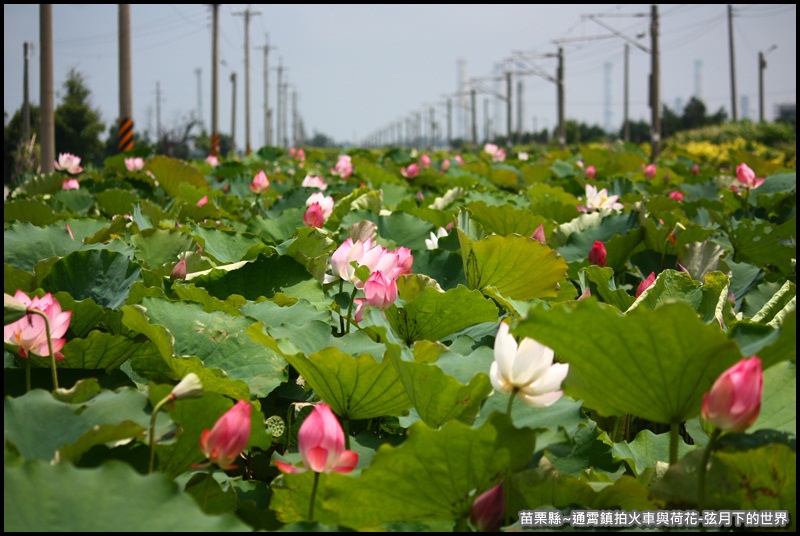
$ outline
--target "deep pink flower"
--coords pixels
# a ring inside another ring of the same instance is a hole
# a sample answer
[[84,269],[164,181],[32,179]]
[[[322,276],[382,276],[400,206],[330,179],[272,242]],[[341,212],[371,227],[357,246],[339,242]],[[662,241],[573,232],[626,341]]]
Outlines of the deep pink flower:
[[594,165],[590,165],[585,169],[585,174],[586,178],[591,179],[595,179],[596,177],[596,169]]
[[669,198],[672,199],[679,201],[683,201],[684,195],[683,197],[683,193],[678,190],[674,191],[669,194]]
[[644,174],[645,178],[650,179],[651,179],[655,177],[657,172],[657,168],[655,164],[650,164],[644,167]]
[[220,163],[219,158],[214,155],[210,155],[206,158],[206,162],[210,164],[213,167],[217,167]]
[[130,158],[125,158],[124,161],[126,168],[130,171],[139,171],[144,169],[145,163],[143,157],[132,157]]
[[345,449],[345,438],[343,430],[338,420],[328,405],[320,402],[315,405],[313,411],[304,421],[298,433],[298,449],[304,464],[300,467],[282,462],[275,462],[279,469],[286,473],[299,473],[309,470],[319,473],[330,473],[331,471],[341,473],[349,473],[355,468],[358,462],[358,453]]
[[762,397],[763,379],[761,359],[757,356],[752,356],[741,360],[735,365],[724,372],[715,382],[710,391],[704,394],[701,411],[703,419],[722,431],[731,432],[742,432],[754,424],[759,415]]
[[478,532],[498,532],[502,525],[504,519],[506,506],[503,490],[502,483],[500,483],[486,491],[477,497],[472,505],[470,513],[470,520]]
[[233,407],[220,417],[212,429],[205,429],[202,433],[200,439],[200,446],[203,453],[210,461],[225,470],[235,468],[233,463],[245,448],[249,440],[251,425],[251,415],[252,407],[250,403],[245,401],[239,401]]
[[309,205],[303,217],[303,221],[306,226],[318,228],[323,227],[325,220],[323,210],[319,203],[316,202]]
[[449,159],[446,159],[442,161],[441,166],[441,170],[442,172],[447,171],[450,167],[451,163]]
[[318,204],[322,212],[323,218],[323,222],[327,220],[332,214],[334,206],[334,199],[330,196],[326,196],[320,192],[317,192],[310,195],[306,202],[306,206],[310,207],[315,204]]
[[[30,353],[45,357],[50,355],[47,339],[45,320],[38,314],[27,314],[23,318],[4,326],[4,341],[8,343],[19,347],[19,354],[24,358]],[[62,311],[60,303],[49,293],[41,297],[30,298],[23,290],[17,290],[14,298],[26,306],[27,310],[37,310],[43,312],[48,318],[55,361],[64,361],[64,356],[60,352],[66,342],[64,336],[68,328],[71,318],[71,311]]]
[[370,305],[384,310],[391,306],[397,299],[398,292],[396,280],[386,276],[380,271],[376,271],[371,274],[364,287],[364,291],[367,302]]
[[260,195],[264,193],[269,189],[270,183],[267,177],[265,172],[262,170],[254,176],[254,177],[249,186],[252,192]]
[[646,289],[653,285],[655,281],[656,277],[654,272],[651,272],[648,277],[643,280],[638,286],[635,297],[636,295],[637,299]]
[[602,267],[606,267],[607,265],[606,258],[607,254],[605,246],[602,241],[595,241],[589,253],[588,257],[590,262],[595,265]]
[[171,272],[170,277],[171,280],[185,280],[187,275],[187,266],[185,257],[178,262]]
[[201,207],[208,203],[209,200],[207,195],[205,195],[199,200],[198,201],[196,204],[197,207]]
[[417,163],[412,163],[407,167],[401,167],[400,171],[402,176],[410,179],[418,176],[419,172],[419,167]]
[[80,166],[81,158],[69,153],[59,153],[58,159],[55,163],[55,167],[57,170],[64,171],[71,174],[78,174],[84,169]]
[[459,166],[463,166],[464,165],[464,161],[462,156],[460,155],[456,155],[454,158],[456,162]]
[[77,189],[81,188],[79,183],[76,179],[72,178],[71,179],[67,179],[63,181],[62,186],[62,190],[70,190]]
[[698,175],[699,173],[699,166],[698,164],[694,164],[691,170],[691,173],[694,175]]
[[764,182],[765,178],[757,178],[754,171],[744,163],[740,163],[737,167],[737,181],[746,188],[751,189],[758,188]]
[[420,167],[425,168],[431,167],[432,163],[431,159],[427,154],[423,154],[419,159],[419,163]]
[[531,236],[532,239],[536,240],[544,245],[546,242],[546,238],[544,229],[543,224],[540,224]]

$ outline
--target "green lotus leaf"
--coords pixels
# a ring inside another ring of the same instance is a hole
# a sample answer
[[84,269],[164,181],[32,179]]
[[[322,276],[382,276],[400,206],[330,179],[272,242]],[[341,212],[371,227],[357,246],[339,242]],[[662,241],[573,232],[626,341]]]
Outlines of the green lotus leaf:
[[209,185],[204,176],[195,168],[184,161],[161,155],[157,155],[148,161],[146,165],[146,169],[154,174],[160,185],[168,195],[175,197],[179,197],[181,190],[180,185],[187,184],[203,190],[209,189]]
[[690,305],[681,302],[666,304],[655,310],[639,307],[624,315],[614,307],[589,300],[560,304],[549,310],[542,304],[532,305],[526,318],[513,331],[516,335],[530,337],[551,348],[571,366],[565,383],[565,392],[606,416],[630,414],[661,423],[679,423],[699,414],[703,393],[708,390],[719,375],[742,358],[735,341],[728,340],[718,324],[705,324]]
[[28,462],[20,467],[4,467],[4,530],[14,532],[115,532],[120,530],[164,532],[247,531],[249,527],[232,515],[210,516],[203,513],[199,506],[172,481],[161,474],[141,475],[128,465],[113,461],[98,468],[79,469],[65,463],[51,466],[43,462]]
[[56,224],[41,228],[24,221],[23,223],[13,224],[4,230],[4,262],[15,268],[32,272],[35,265],[43,259],[62,257],[82,248],[84,244],[71,238],[65,226]]
[[179,255],[193,249],[193,241],[188,235],[177,230],[155,229],[144,229],[131,237],[131,244],[136,247],[135,257],[140,260],[145,267],[156,268],[169,263],[178,263]]

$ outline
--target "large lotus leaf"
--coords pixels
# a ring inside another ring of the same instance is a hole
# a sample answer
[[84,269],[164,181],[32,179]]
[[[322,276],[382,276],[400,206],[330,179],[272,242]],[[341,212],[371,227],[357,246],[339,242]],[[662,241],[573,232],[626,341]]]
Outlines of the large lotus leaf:
[[791,310],[785,317],[781,326],[778,339],[759,350],[759,354],[765,367],[789,359],[796,359],[796,310]]
[[769,429],[788,432],[796,436],[796,362],[784,361],[763,371],[763,389],[761,409],[758,419],[753,425],[752,430]]
[[466,386],[433,364],[403,361],[397,353],[391,349],[387,354],[396,367],[408,395],[420,418],[432,428],[438,428],[453,420],[471,423],[479,411],[481,404],[493,390],[487,374],[476,374]]
[[283,356],[296,369],[322,400],[328,403],[336,414],[343,418],[352,419],[366,419],[389,415],[398,416],[412,406],[396,368],[388,358],[378,363],[370,354],[354,357],[335,348],[328,348],[306,357],[301,354]]
[[764,305],[751,319],[754,322],[768,323],[768,325],[773,326],[781,325],[785,316],[796,309],[796,285],[790,281],[786,281],[781,287]]
[[42,228],[26,222],[12,225],[4,231],[4,262],[9,264],[15,268],[32,272],[35,265],[41,260],[56,257],[62,257],[83,247],[82,243],[71,238],[65,226],[55,224]]
[[324,297],[321,286],[311,275],[305,267],[290,257],[282,256],[265,257],[261,254],[255,261],[242,263],[233,270],[213,269],[209,272],[192,278],[192,283],[207,289],[211,295],[223,300],[236,293],[250,301],[255,301],[261,297],[270,298],[279,292],[298,299],[304,298],[314,303],[321,302]]
[[311,227],[303,227],[297,230],[297,237],[287,243],[282,244],[278,249],[279,253],[287,255],[305,266],[309,272],[319,281],[323,281],[325,272],[327,268],[330,254],[336,247],[335,242],[326,231]]
[[691,305],[707,323],[713,320],[722,321],[722,308],[727,300],[728,277],[719,272],[713,272],[706,275],[704,285],[695,280],[687,273],[674,270],[664,270],[657,277],[654,283],[644,291],[631,307],[633,309],[643,306],[655,309],[664,304],[676,301],[680,301]]
[[197,226],[192,231],[193,235],[203,247],[205,254],[209,255],[221,263],[231,263],[243,260],[252,260],[260,253],[268,248],[261,238],[255,235],[222,230],[210,227]]
[[48,392],[36,389],[16,398],[7,398],[4,402],[4,439],[11,441],[25,459],[52,460],[60,448],[80,442],[84,435],[90,433],[96,426],[121,424],[125,420],[139,425],[126,430],[128,439],[139,436],[140,428],[149,426],[149,415],[144,411],[148,401],[143,394],[131,389],[124,389],[118,392],[106,391],[88,401],[78,404],[67,404],[57,400]]
[[621,314],[615,307],[590,299],[560,304],[549,310],[542,304],[532,304],[527,317],[513,332],[518,335],[530,337],[551,348],[571,366],[565,383],[565,392],[604,415],[622,415],[629,413],[652,421],[664,423],[681,423],[699,413],[703,393],[708,390],[719,375],[742,358],[734,341],[728,340],[718,324],[705,324],[690,305],[678,302],[664,305],[655,310],[639,307],[627,314]]
[[90,298],[98,304],[115,310],[124,305],[133,283],[140,279],[141,266],[133,262],[124,254],[104,249],[88,251],[76,251],[55,262],[42,282],[43,288],[51,292],[62,291],[68,292],[77,300]]
[[79,189],[77,190],[62,190],[53,195],[52,200],[52,206],[58,210],[64,212],[68,212],[74,214],[86,214],[95,202],[95,196],[86,189]]
[[156,268],[168,263],[174,263],[178,262],[180,254],[192,249],[193,243],[192,238],[177,230],[157,229],[144,229],[131,237],[131,242],[136,248],[135,256],[147,267]]
[[[771,444],[762,447],[745,450],[718,450],[712,454],[706,478],[706,496],[704,506],[706,510],[740,510],[749,511],[780,510],[789,512],[789,521],[794,524],[796,505],[796,453],[786,445]],[[651,493],[657,498],[684,506],[694,506],[698,504],[698,472],[704,452],[699,449],[690,453],[670,468],[664,477],[653,484]]]
[[569,222],[580,214],[577,209],[578,201],[573,195],[566,192],[561,188],[543,183],[537,183],[529,188],[528,195],[531,201],[530,208],[531,212],[559,223]]
[[497,321],[497,307],[477,290],[470,290],[460,284],[457,288],[442,292],[430,287],[426,288],[416,297],[399,308],[393,306],[386,310],[387,319],[398,336],[409,344],[419,340],[437,341],[464,328],[480,323]]
[[473,219],[480,223],[486,232],[493,233],[503,236],[514,234],[529,236],[533,234],[539,225],[549,224],[549,220],[541,215],[536,215],[529,210],[515,208],[509,205],[495,206],[490,206],[483,202],[473,202],[466,206]]
[[27,271],[15,268],[8,263],[4,263],[4,292],[13,296],[17,290],[22,290],[30,294],[36,289],[37,285],[35,282],[35,275]]
[[681,263],[683,266],[694,279],[701,280],[710,272],[719,270],[720,262],[725,252],[721,246],[711,241],[698,242],[692,243],[687,245],[684,253],[681,258]]
[[[621,260],[622,264],[632,250],[641,240],[641,229],[636,218],[635,214],[614,214],[603,216],[598,213],[584,215],[559,227],[555,235],[565,236],[565,245],[558,248],[558,252],[569,262],[587,258],[590,251],[595,241],[600,241],[606,244],[608,255],[612,255],[612,259],[607,263],[617,270]],[[622,240],[616,247],[609,251],[611,239]]]
[[472,241],[459,229],[459,239],[461,244],[464,267],[469,288],[482,290],[492,287],[501,295],[512,299],[527,300],[538,298],[554,297],[558,295],[558,283],[566,276],[567,265],[563,258],[547,246],[529,237],[517,235],[503,236],[493,235],[477,241]]
[[554,468],[561,474],[578,477],[590,470],[594,473],[604,475],[618,475],[624,472],[619,462],[612,457],[610,447],[601,440],[605,435],[593,421],[587,426],[581,427],[570,439],[567,448],[553,449],[548,453],[548,459]]
[[53,223],[57,218],[55,211],[50,206],[43,202],[35,199],[18,199],[20,200],[9,201],[4,203],[4,222],[27,222],[39,227],[43,227]]
[[10,198],[15,198],[21,194],[26,194],[30,196],[34,196],[38,194],[53,194],[62,190],[62,185],[65,178],[63,174],[54,172],[47,174],[36,174],[21,184],[11,192]]
[[209,185],[204,176],[195,168],[184,161],[168,157],[162,155],[158,155],[148,161],[146,165],[146,169],[154,174],[160,185],[169,196],[178,197],[181,192],[181,184],[188,184],[200,189],[206,190],[209,189]]
[[[646,470],[655,466],[656,462],[668,463],[669,459],[670,437],[669,433],[661,434],[656,434],[648,430],[641,430],[631,442],[622,441],[614,443],[607,435],[601,439],[611,447],[612,456],[626,463],[635,476],[639,476]],[[683,441],[679,441],[678,448],[679,459],[694,448],[688,445]]]
[[116,188],[111,188],[95,194],[96,203],[102,212],[109,218],[115,215],[132,215],[135,206],[139,199],[135,192],[128,190],[123,190]]
[[635,298],[627,293],[625,290],[616,288],[616,283],[614,277],[614,269],[607,267],[601,267],[594,265],[589,265],[582,269],[580,276],[585,278],[592,284],[587,286],[591,291],[593,295],[597,294],[606,303],[613,305],[622,311],[626,311],[634,302]]
[[377,222],[379,236],[393,241],[400,246],[404,246],[412,250],[422,250],[426,248],[424,240],[429,238],[429,233],[431,229],[430,223],[416,216],[402,212],[394,212],[387,216],[381,216]]
[[79,469],[65,463],[52,465],[42,462],[28,462],[18,467],[4,466],[4,530],[10,532],[116,532],[122,530],[136,532],[165,532],[246,531],[250,528],[233,515],[211,516],[204,514],[198,505],[172,481],[160,474],[142,475],[126,464],[113,461],[98,468]]
[[199,357],[206,368],[217,368],[223,371],[228,378],[242,380],[247,383],[251,392],[257,396],[265,396],[285,380],[283,370],[285,366],[284,360],[273,351],[254,341],[245,331],[254,323],[245,317],[234,317],[221,312],[206,313],[200,304],[180,302],[175,303],[153,298],[146,298],[141,302],[146,315],[154,323],[166,327],[175,338],[175,353],[179,355],[189,355]]
[[[383,446],[378,450],[369,467],[363,470],[359,479],[336,473],[321,476],[317,497],[315,521],[365,530],[396,521],[461,519],[467,517],[476,493],[481,493],[501,481],[508,475],[528,464],[534,448],[535,436],[532,430],[516,430],[504,415],[497,415],[478,429],[454,421],[438,431],[431,430],[422,423],[416,423],[409,429],[407,440],[398,447]],[[273,484],[273,497],[270,505],[282,522],[292,522],[306,519],[313,478],[311,471],[297,475],[283,475],[282,480]]]
[[[149,355],[152,351],[148,340],[143,337],[136,339],[94,330],[85,338],[69,339],[61,351],[65,357],[64,361],[58,363],[58,367],[67,369],[102,370],[108,372],[118,367],[123,363],[137,355]],[[42,366],[49,366],[49,360],[43,360]]]
[[735,253],[734,258],[738,261],[748,262],[761,266],[774,265],[786,274],[793,273],[793,260],[796,256],[796,217],[792,218],[779,226],[770,222],[757,220],[743,220],[733,231],[730,237]]

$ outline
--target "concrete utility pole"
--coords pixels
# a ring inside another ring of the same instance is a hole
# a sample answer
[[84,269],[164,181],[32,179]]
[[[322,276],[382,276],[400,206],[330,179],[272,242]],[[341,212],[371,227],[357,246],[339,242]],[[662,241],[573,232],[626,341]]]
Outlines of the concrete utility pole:
[[236,16],[240,15],[244,17],[244,42],[245,64],[245,152],[248,156],[251,152],[250,133],[250,79],[249,46],[249,25],[251,16],[261,14],[261,12],[251,11],[249,4],[248,7],[244,12],[235,12],[232,14]]
[[512,74],[510,70],[505,73],[506,83],[506,105],[507,139],[506,143],[507,147],[511,147],[513,134],[512,129]]
[[236,73],[235,71],[230,74],[230,79],[232,86],[232,103],[231,126],[231,152],[234,156],[236,153],[236,145],[235,141],[236,135]]
[[261,48],[264,53],[264,64],[263,68],[264,74],[264,98],[265,120],[265,146],[273,146],[272,137],[272,111],[269,105],[269,73],[268,54],[271,49],[276,49],[277,47],[269,45],[269,37],[267,33],[266,38],[266,44]]
[[523,104],[522,100],[523,88],[523,83],[522,78],[519,78],[517,82],[517,123],[516,142],[521,144],[523,133]]
[[764,71],[767,66],[766,59],[765,59],[768,54],[777,48],[777,45],[773,44],[766,52],[759,52],[758,56],[759,70],[759,121],[763,123],[765,119],[764,112]]
[[446,102],[447,110],[447,139],[448,149],[452,149],[452,100],[448,97]]
[[737,109],[737,92],[736,87],[735,64],[734,45],[733,22],[733,9],[731,4],[727,4],[727,9],[729,40],[730,71],[731,81],[731,98],[732,120],[736,122],[738,118]]
[[558,50],[557,84],[558,118],[559,116],[559,146],[563,149],[566,145],[565,105],[564,60],[564,56],[563,47],[559,47]]
[[197,77],[197,118],[202,128],[203,119],[202,114],[202,102],[201,79],[202,69],[198,67],[194,69],[194,71]]
[[30,143],[31,136],[29,87],[29,45],[31,49],[33,43],[23,42],[24,62],[23,98],[23,142],[26,144]]
[[46,173],[54,172],[55,154],[53,70],[52,8],[52,4],[40,4],[40,47],[41,51],[40,72],[40,104],[41,108],[40,129],[41,157],[41,172]]
[[625,43],[624,48],[624,94],[623,117],[623,139],[626,143],[630,141],[629,107],[629,65],[630,47],[628,43]]
[[279,58],[279,64],[276,69],[277,73],[276,102],[276,108],[277,112],[276,119],[276,146],[282,146],[282,102],[281,94],[282,92],[282,77],[284,68],[282,64],[282,58]]
[[131,46],[130,13],[130,4],[119,4],[118,14],[119,36],[119,82],[120,88],[119,101],[120,111],[118,129],[118,150],[121,154],[134,148],[133,130],[132,89]]
[[156,108],[157,138],[157,142],[160,141],[162,133],[161,122],[161,101],[160,82],[156,81]]
[[652,118],[651,147],[651,162],[654,162],[660,152],[661,130],[660,79],[659,38],[659,28],[658,5],[651,5],[651,61],[652,65],[651,70],[651,96]]
[[211,116],[211,142],[210,153],[214,156],[219,156],[220,150],[220,140],[218,120],[218,75],[219,53],[219,4],[212,4],[213,12],[212,19],[212,93]]
[[471,126],[472,142],[473,146],[477,147],[477,132],[476,109],[476,90],[472,87],[470,91],[471,113]]

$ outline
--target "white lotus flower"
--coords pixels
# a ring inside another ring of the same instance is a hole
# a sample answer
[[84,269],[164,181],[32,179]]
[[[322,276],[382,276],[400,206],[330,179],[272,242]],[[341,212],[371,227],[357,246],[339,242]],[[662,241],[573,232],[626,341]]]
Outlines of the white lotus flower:
[[519,346],[510,332],[508,324],[501,322],[494,344],[495,360],[490,367],[490,380],[496,390],[506,394],[516,391],[518,398],[528,405],[534,407],[548,407],[562,397],[561,384],[568,374],[569,364],[553,363],[554,351],[531,338],[524,338]]

